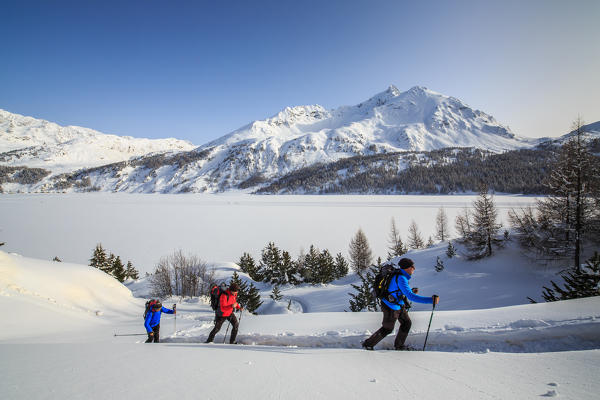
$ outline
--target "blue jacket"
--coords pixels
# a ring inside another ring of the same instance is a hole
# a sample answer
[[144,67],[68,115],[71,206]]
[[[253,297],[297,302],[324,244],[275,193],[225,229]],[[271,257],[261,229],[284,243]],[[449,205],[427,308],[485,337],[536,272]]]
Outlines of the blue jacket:
[[168,309],[164,307],[162,307],[160,311],[153,311],[151,310],[147,313],[144,325],[148,333],[152,332],[152,328],[156,326],[160,323],[161,315],[161,313],[173,314],[175,312],[172,310]]
[[388,288],[388,292],[398,301],[398,304],[394,304],[384,299],[380,300],[393,310],[399,310],[404,303],[402,299],[403,294],[409,301],[427,304],[433,304],[433,298],[421,296],[413,293],[408,282],[412,276],[401,269],[399,274],[396,275],[391,281]]

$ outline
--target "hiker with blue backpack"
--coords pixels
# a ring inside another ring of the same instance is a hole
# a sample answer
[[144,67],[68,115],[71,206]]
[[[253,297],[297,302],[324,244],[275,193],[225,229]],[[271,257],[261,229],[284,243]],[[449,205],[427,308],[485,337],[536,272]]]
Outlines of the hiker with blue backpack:
[[[405,344],[412,323],[408,314],[409,301],[420,303],[437,305],[439,301],[439,296],[425,297],[417,294],[418,288],[411,289],[409,285],[409,281],[415,270],[414,261],[408,258],[403,258],[398,261],[397,258],[389,261],[382,266],[382,272],[376,277],[375,284],[375,292],[381,300],[381,307],[383,314],[383,318],[382,327],[362,343],[362,347],[367,350],[373,350],[375,345],[388,335],[393,332],[396,320],[400,323],[399,329],[394,342],[394,346],[395,350],[410,350]],[[400,269],[395,268],[396,264]]]
[[144,343],[159,343],[160,339],[159,335],[160,327],[161,313],[172,314],[176,314],[176,305],[174,304],[172,310],[167,308],[163,307],[159,300],[152,300],[147,303],[146,307],[145,316],[144,314],[145,320],[144,325],[148,334],[148,338]]

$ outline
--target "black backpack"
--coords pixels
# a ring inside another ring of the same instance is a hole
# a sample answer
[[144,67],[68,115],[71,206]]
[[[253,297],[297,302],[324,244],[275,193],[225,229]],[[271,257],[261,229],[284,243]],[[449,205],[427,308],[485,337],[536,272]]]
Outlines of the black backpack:
[[160,303],[160,301],[156,299],[150,299],[152,300],[148,300],[145,304],[145,310],[143,316],[144,320],[146,319],[147,315],[152,309],[155,304]]
[[222,294],[225,294],[226,290],[220,286],[216,285],[214,285],[211,289],[210,305],[214,312],[215,311],[216,311],[219,305],[219,300]]
[[[380,299],[384,299],[389,302],[393,304],[400,304],[398,301],[388,289],[391,282],[396,276],[400,275],[401,270],[396,268],[391,263],[387,263],[381,266],[380,270],[374,279],[374,285],[373,292],[375,296]],[[403,294],[400,298],[402,299],[406,307],[409,308],[410,306],[408,301]]]

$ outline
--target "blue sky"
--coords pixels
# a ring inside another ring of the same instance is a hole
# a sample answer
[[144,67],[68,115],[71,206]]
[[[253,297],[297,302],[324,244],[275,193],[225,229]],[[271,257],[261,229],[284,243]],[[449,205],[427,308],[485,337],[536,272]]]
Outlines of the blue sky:
[[177,137],[199,145],[217,138],[252,121],[269,117],[288,105],[320,104],[327,108],[357,104],[393,84],[403,91],[417,84],[456,98],[488,113],[520,135],[534,137],[563,135],[579,114],[588,122],[600,121],[600,1],[554,1],[550,0],[504,1],[242,1],[19,1],[4,2],[0,15],[1,55],[0,70],[0,108],[12,112],[42,118],[64,125],[80,125],[108,133],[154,138]]

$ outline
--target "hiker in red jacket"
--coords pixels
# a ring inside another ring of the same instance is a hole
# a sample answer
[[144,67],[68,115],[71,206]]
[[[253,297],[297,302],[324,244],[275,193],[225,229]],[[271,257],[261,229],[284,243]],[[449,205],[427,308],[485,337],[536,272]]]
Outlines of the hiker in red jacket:
[[236,344],[235,340],[237,335],[239,324],[238,320],[233,312],[234,308],[239,310],[241,307],[237,302],[237,296],[239,289],[239,285],[234,282],[229,285],[228,290],[221,294],[216,312],[215,326],[210,333],[206,343],[213,342],[215,336],[221,328],[225,320],[227,320],[231,323],[232,329],[230,339],[230,344]]

